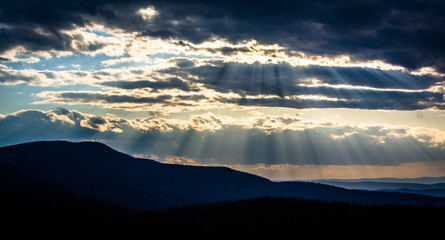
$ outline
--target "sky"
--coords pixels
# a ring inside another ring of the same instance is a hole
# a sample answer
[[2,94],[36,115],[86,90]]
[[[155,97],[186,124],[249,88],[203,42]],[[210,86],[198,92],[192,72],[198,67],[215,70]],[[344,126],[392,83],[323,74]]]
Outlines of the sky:
[[175,164],[225,166],[263,176],[273,180],[342,179],[393,177],[400,178],[445,176],[445,39],[445,1],[436,0],[378,1],[315,0],[299,1],[205,1],[201,0],[179,1],[101,0],[95,1],[16,0],[0,1],[0,146],[40,140],[99,141],[130,155]]

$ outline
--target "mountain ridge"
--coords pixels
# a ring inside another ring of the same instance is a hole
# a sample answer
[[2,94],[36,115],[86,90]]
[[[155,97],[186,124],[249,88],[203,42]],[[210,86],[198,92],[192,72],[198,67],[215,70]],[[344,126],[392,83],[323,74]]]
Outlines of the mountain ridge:
[[[313,182],[339,187],[347,189],[356,190],[362,190],[379,191],[394,192],[409,193],[440,197],[445,197],[445,183],[431,183],[429,184],[413,182],[408,182],[408,180],[391,182],[377,181],[372,181],[366,180],[362,181],[324,180],[314,180]],[[436,182],[438,181],[443,178],[437,178]],[[414,181],[417,179],[411,179]],[[421,180],[425,178],[421,178]]]
[[[349,190],[317,183],[299,182],[274,182],[262,177],[224,167],[211,167],[165,164],[153,160],[137,158],[117,151],[102,143],[94,142],[41,141],[8,146],[0,148],[0,163],[1,169],[11,169],[51,188],[67,191],[79,196],[100,200],[135,210],[161,209],[180,206],[231,201],[261,197],[285,197],[339,201],[368,205],[379,204],[388,204],[445,206],[445,199],[411,194]],[[8,176],[7,182],[12,183],[20,181],[20,177]]]

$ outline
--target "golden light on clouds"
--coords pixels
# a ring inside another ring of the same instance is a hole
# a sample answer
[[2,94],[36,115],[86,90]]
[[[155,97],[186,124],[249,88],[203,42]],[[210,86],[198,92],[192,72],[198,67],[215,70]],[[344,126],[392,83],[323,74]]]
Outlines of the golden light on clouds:
[[289,164],[269,165],[262,164],[250,165],[228,165],[228,167],[243,171],[249,172],[255,174],[274,180],[303,180],[326,179],[349,179],[372,178],[415,178],[428,176],[433,177],[440,177],[445,175],[445,164],[442,162],[416,162],[414,163],[405,163],[398,165],[383,166],[381,165],[293,165]]

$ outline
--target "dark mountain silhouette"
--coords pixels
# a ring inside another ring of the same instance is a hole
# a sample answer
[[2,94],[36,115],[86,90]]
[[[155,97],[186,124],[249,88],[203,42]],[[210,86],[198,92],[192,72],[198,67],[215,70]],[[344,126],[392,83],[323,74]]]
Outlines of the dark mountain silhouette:
[[[75,143],[60,141],[34,142],[0,148],[0,163],[1,189],[14,203],[14,195],[19,199],[29,195],[20,205],[34,204],[39,195],[46,196],[40,202],[50,201],[55,196],[59,196],[61,202],[67,202],[67,208],[72,209],[82,203],[100,213],[101,208],[96,206],[105,203],[103,212],[108,212],[107,207],[113,211],[128,211],[114,206],[116,205],[135,210],[163,209],[168,207],[232,201],[262,197],[284,197],[338,201],[360,204],[401,204],[441,206],[445,204],[445,199],[411,194],[349,190],[317,183],[301,182],[274,182],[261,177],[223,167],[204,167],[164,164],[152,160],[140,159],[118,152],[103,144],[95,142]],[[69,206],[71,200],[73,206]]]

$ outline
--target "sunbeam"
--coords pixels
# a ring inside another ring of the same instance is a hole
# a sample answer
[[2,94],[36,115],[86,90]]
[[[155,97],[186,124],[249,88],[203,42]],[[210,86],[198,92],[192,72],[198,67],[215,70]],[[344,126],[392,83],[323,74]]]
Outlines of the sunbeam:
[[[32,4],[36,14],[17,6],[28,6],[20,0],[0,4],[0,100],[4,103],[0,108],[0,146],[30,141],[63,139],[76,141],[91,140],[105,143],[130,155],[155,156],[157,161],[180,164],[228,166],[273,178],[291,180],[334,177],[339,178],[392,176],[406,176],[397,171],[418,165],[420,169],[429,169],[445,161],[445,91],[442,17],[443,4],[415,1],[420,7],[411,7],[389,2],[373,9],[363,2],[352,3],[360,13],[337,11],[346,7],[338,2],[285,3],[289,9],[268,10],[270,6],[261,1],[254,9],[246,3],[240,3],[241,9],[230,3],[225,6],[197,1],[190,7],[178,2],[150,3],[143,4],[132,0],[122,3],[104,1],[70,5],[60,2],[51,7],[41,7],[53,1]],[[416,177],[445,174],[445,170],[439,167],[436,171],[419,172],[408,170]],[[39,10],[49,16],[42,17]]]

